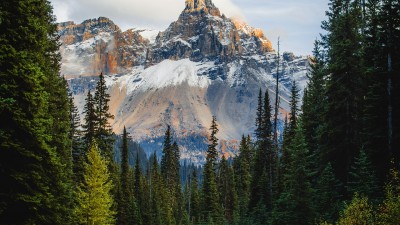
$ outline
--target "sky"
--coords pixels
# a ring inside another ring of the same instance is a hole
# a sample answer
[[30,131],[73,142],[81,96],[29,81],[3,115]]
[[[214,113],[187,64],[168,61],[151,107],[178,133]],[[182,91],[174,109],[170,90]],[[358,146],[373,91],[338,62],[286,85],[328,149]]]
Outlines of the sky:
[[[287,51],[295,53],[297,55],[307,55],[311,54],[315,39],[319,38],[319,34],[323,32],[321,28],[321,21],[326,20],[325,12],[328,8],[328,4],[329,0],[213,0],[214,4],[218,7],[222,13],[229,17],[241,18],[251,26],[261,28],[273,44],[273,48],[277,49],[278,36],[280,40],[281,51]],[[87,19],[103,16],[109,18],[123,30],[130,28],[147,28],[161,30],[165,30],[171,22],[175,21],[185,6],[185,0],[49,0],[53,4],[54,12],[57,18],[57,22],[72,21],[79,23]]]

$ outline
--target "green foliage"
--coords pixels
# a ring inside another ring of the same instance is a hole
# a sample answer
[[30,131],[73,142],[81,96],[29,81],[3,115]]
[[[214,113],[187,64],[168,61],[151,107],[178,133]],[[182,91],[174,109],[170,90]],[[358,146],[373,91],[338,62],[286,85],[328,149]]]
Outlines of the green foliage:
[[210,128],[211,132],[209,139],[210,144],[208,146],[207,155],[207,159],[209,159],[213,164],[216,163],[218,155],[217,149],[216,148],[218,145],[218,139],[216,136],[219,130],[218,131],[218,126],[216,121],[216,117],[214,116],[213,115],[211,126]]
[[222,205],[222,209],[223,211],[224,217],[228,224],[234,224],[237,220],[237,201],[238,197],[235,188],[235,182],[233,170],[232,166],[228,165],[228,162],[223,155],[220,165],[218,180],[218,188],[220,195],[220,201]]
[[96,142],[93,142],[92,146],[87,154],[87,163],[84,163],[84,180],[78,188],[78,206],[76,210],[76,213],[78,217],[79,224],[115,224],[115,219],[114,217],[116,213],[112,210],[113,200],[111,193],[113,186],[107,166],[108,162],[100,155]]
[[340,225],[360,225],[375,224],[375,216],[372,207],[368,201],[368,199],[369,198],[360,196],[356,193],[353,199],[350,203],[346,205],[344,210],[341,214],[339,220],[337,224]]
[[107,87],[105,82],[104,75],[101,73],[99,77],[99,81],[97,83],[94,97],[93,98],[95,114],[96,116],[95,121],[97,125],[97,130],[95,133],[95,137],[98,143],[99,148],[104,156],[113,164],[113,142],[115,141],[113,137],[113,132],[109,122],[115,117],[109,112],[109,106],[108,104],[110,100],[110,96],[107,92]]
[[207,158],[206,163],[204,167],[203,178],[204,178],[203,185],[203,211],[202,209],[203,218],[209,223],[213,222],[216,224],[221,224],[223,221],[223,217],[222,210],[220,205],[217,182],[216,181],[216,175],[214,170],[214,166],[211,158]]
[[58,42],[57,29],[51,6],[48,1],[36,0],[26,1],[1,1],[0,6],[0,104],[0,181],[1,185],[0,224],[63,224],[71,222],[73,200],[72,185],[72,164],[69,152],[71,143],[68,137],[69,131],[67,90],[64,81],[59,75],[59,68],[60,56],[58,52]]
[[317,219],[320,220],[326,221],[331,223],[337,220],[340,207],[340,203],[341,195],[340,195],[342,187],[339,181],[335,177],[333,169],[330,163],[329,163],[318,177],[317,182],[315,186],[314,203],[317,216]]
[[377,181],[370,161],[364,150],[361,150],[358,157],[355,160],[354,164],[351,168],[349,176],[350,178],[347,188],[350,194],[357,193],[370,197],[377,197],[378,193]]
[[236,189],[238,198],[238,211],[240,222],[243,223],[247,216],[249,200],[250,199],[251,169],[251,165],[253,158],[251,152],[251,140],[246,138],[243,136],[241,141],[239,150],[239,154],[234,160],[234,169]]
[[120,187],[118,193],[118,203],[117,220],[118,224],[130,224],[134,221],[137,216],[137,212],[136,203],[133,193],[133,186],[131,176],[133,176],[130,169],[128,161],[129,156],[128,141],[129,137],[125,127],[124,128],[122,137],[121,156],[121,166],[120,183]]
[[386,187],[386,196],[384,202],[380,206],[378,210],[379,213],[377,217],[377,224],[388,225],[397,225],[400,223],[399,219],[400,211],[400,180],[399,171],[395,169],[391,169],[390,174],[390,180]]
[[288,167],[283,179],[283,189],[274,207],[271,220],[272,224],[310,224],[314,216],[314,210],[312,202],[313,192],[310,180],[311,174],[309,167],[309,163],[310,159],[307,145],[306,145],[301,121],[298,121],[296,130],[293,139],[288,147],[289,160],[287,165]]

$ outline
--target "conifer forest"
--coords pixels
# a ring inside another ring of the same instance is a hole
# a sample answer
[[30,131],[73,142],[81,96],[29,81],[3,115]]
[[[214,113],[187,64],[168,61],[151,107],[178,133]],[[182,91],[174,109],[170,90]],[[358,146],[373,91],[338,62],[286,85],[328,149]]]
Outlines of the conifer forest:
[[277,102],[270,100],[269,92],[260,90],[257,98],[256,131],[243,135],[236,158],[225,158],[219,150],[218,118],[213,117],[209,124],[208,141],[205,163],[201,165],[182,164],[180,150],[170,126],[166,124],[161,157],[154,153],[148,157],[140,146],[133,141],[125,128],[122,134],[114,133],[110,123],[114,116],[110,112],[110,97],[104,77],[101,73],[94,92],[87,92],[83,113],[79,114],[66,80],[60,74],[61,56],[59,52],[59,38],[51,4],[45,0],[2,0],[0,4],[0,224],[82,224],[159,225],[163,224],[268,225],[400,225],[400,0],[330,0],[326,18],[321,24],[324,31],[316,41],[310,61],[307,87],[302,94],[296,82],[292,83],[289,116],[285,119],[283,132],[277,129]]

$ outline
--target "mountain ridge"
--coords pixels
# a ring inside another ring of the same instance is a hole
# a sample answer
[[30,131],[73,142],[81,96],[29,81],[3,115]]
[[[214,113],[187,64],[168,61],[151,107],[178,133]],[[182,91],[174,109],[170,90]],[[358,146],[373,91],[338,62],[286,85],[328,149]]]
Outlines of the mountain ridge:
[[[62,42],[61,53],[63,57],[61,71],[68,80],[79,109],[83,109],[84,99],[88,90],[93,88],[98,74],[104,72],[111,96],[110,109],[115,116],[115,120],[111,121],[114,131],[119,134],[125,125],[134,139],[142,144],[149,154],[161,148],[160,138],[164,135],[166,125],[170,124],[181,147],[183,159],[202,162],[207,143],[208,128],[212,115],[217,116],[219,127],[220,149],[226,157],[233,156],[239,139],[242,134],[252,134],[254,129],[255,113],[259,89],[266,90],[273,96],[274,84],[277,67],[277,55],[270,42],[259,29],[255,29],[243,22],[227,18],[216,8],[210,0],[192,0],[186,1],[184,9],[177,19],[165,30],[159,33],[143,29],[131,29],[123,31],[109,19],[104,17],[86,20],[81,24],[69,22],[59,24],[59,30]],[[287,53],[279,58],[283,66],[280,82],[281,118],[285,116],[287,110],[291,80],[297,80],[301,87],[305,87],[308,58]],[[142,37],[142,32],[148,32]]]

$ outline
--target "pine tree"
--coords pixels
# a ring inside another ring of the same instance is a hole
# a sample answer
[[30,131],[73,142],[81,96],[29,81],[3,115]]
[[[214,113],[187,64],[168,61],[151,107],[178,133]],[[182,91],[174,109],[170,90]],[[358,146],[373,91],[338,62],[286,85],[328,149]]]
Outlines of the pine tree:
[[290,106],[290,110],[289,127],[288,135],[293,137],[297,126],[297,122],[299,111],[299,90],[297,84],[295,80],[292,81],[291,95]]
[[96,118],[97,128],[97,132],[95,136],[98,143],[99,147],[104,155],[105,155],[111,164],[114,160],[113,153],[113,142],[115,141],[113,137],[113,132],[109,122],[109,121],[115,117],[109,112],[109,106],[108,104],[110,100],[110,96],[107,92],[107,87],[105,82],[104,75],[101,73],[99,77],[99,81],[97,83],[94,98],[93,96],[94,107]]
[[263,108],[261,140],[258,141],[257,150],[254,160],[254,166],[251,184],[251,192],[249,202],[249,211],[253,214],[252,216],[262,223],[265,212],[265,210],[271,210],[272,206],[273,190],[275,184],[277,173],[277,152],[272,145],[272,137],[271,110],[268,92],[266,90],[264,99]]
[[327,105],[322,132],[324,135],[324,141],[321,145],[322,156],[324,163],[331,162],[338,179],[346,184],[352,160],[360,148],[359,144],[360,132],[360,118],[362,109],[363,87],[363,72],[364,64],[362,58],[362,38],[361,34],[362,28],[362,12],[358,1],[353,1],[331,0],[329,11],[327,13],[328,21],[323,22],[323,28],[328,32],[323,37],[323,43],[327,50],[327,72],[329,76],[327,80],[326,99]]
[[311,173],[309,167],[309,155],[308,148],[305,141],[302,125],[300,121],[297,121],[295,135],[288,148],[289,158],[287,171],[284,175],[284,183],[282,192],[274,207],[272,214],[272,224],[311,224],[314,218],[314,210],[312,202],[312,195],[313,191],[310,180]]
[[82,132],[80,128],[81,127],[80,120],[80,116],[77,108],[74,103],[74,99],[72,95],[72,92],[69,92],[68,99],[69,97],[69,107],[70,105],[69,111],[70,129],[69,138],[71,141],[72,148],[71,146],[73,165],[73,171],[76,183],[77,182],[79,182],[79,175],[83,170],[84,152],[82,136]]
[[378,191],[377,181],[376,179],[375,172],[372,167],[371,162],[368,157],[364,150],[361,150],[358,157],[356,158],[354,163],[351,168],[349,176],[349,181],[347,185],[347,188],[350,195],[354,195],[355,192],[361,195],[364,195],[370,198],[374,199],[377,197]]
[[216,149],[218,145],[218,139],[216,136],[219,130],[218,131],[218,126],[216,121],[216,117],[214,116],[213,115],[212,121],[211,128],[210,126],[211,133],[209,139],[210,144],[208,146],[207,155],[207,159],[209,159],[214,165],[217,161],[218,155],[217,149]]
[[50,3],[42,0],[34,1],[1,1],[0,6],[0,68],[0,133],[0,193],[1,197],[0,214],[0,223],[9,224],[64,224],[70,222],[72,193],[70,142],[68,138],[69,131],[67,91],[65,87],[65,82],[59,77],[60,61],[60,56],[58,52],[58,43],[57,28]]
[[203,182],[203,217],[208,223],[219,224],[223,222],[222,210],[220,206],[219,199],[218,188],[216,180],[216,176],[213,163],[210,156],[206,159],[206,163],[204,167]]
[[318,220],[325,221],[332,223],[337,220],[340,207],[340,199],[342,198],[340,195],[342,187],[338,180],[335,177],[334,172],[332,167],[329,163],[322,172],[319,176],[317,182],[315,186],[314,203]]
[[168,124],[167,129],[165,135],[163,146],[163,155],[161,159],[161,172],[166,182],[167,186],[171,186],[173,182],[172,181],[175,171],[173,171],[174,155],[173,156],[172,145],[172,140],[170,127]]
[[199,190],[198,179],[196,169],[193,169],[192,175],[190,177],[189,181],[190,181],[189,185],[190,190],[189,203],[188,207],[190,222],[193,224],[197,224],[200,218],[201,210],[200,195]]
[[98,129],[98,123],[96,118],[95,107],[95,103],[93,99],[93,97],[90,91],[88,91],[87,97],[85,100],[86,104],[85,104],[83,113],[85,114],[84,120],[85,122],[82,127],[83,127],[83,131],[84,135],[83,140],[84,138],[84,146],[87,150],[96,136]]
[[113,198],[111,194],[111,190],[113,185],[110,179],[110,174],[107,167],[108,162],[100,155],[96,142],[93,142],[92,146],[87,154],[87,163],[84,164],[84,180],[80,185],[78,189],[78,205],[76,212],[79,220],[79,224],[115,224],[115,219],[114,217],[116,213],[112,210]]
[[143,223],[143,214],[144,206],[143,208],[144,202],[144,194],[143,185],[142,187],[143,181],[142,170],[140,164],[140,159],[138,153],[137,155],[134,170],[134,182],[133,191],[137,206],[138,217],[136,223],[140,225],[146,223]]
[[262,94],[262,90],[260,89],[259,91],[258,102],[256,116],[256,126],[255,135],[258,141],[259,140],[260,140],[262,136],[263,117],[263,103]]
[[129,179],[130,174],[129,161],[128,163],[129,156],[128,141],[129,137],[125,127],[124,128],[122,137],[121,156],[121,166],[120,183],[121,183],[119,192],[118,201],[118,224],[132,224],[134,221],[131,220],[135,218],[136,211],[135,213],[135,200],[131,189],[132,187],[130,184],[130,177]]
[[325,54],[321,47],[320,41],[315,41],[314,45],[313,56],[311,59],[311,72],[307,75],[309,79],[307,87],[307,92],[305,92],[303,99],[301,119],[302,118],[306,141],[311,151],[310,153],[315,159],[314,171],[315,170],[321,171],[326,164],[321,162],[321,154],[319,151],[319,144],[324,141],[321,135],[322,126],[324,123],[323,118],[326,108],[326,103],[325,99],[326,93],[326,71]]
[[234,177],[233,173],[233,169],[228,163],[223,155],[220,165],[218,180],[218,187],[220,195],[220,201],[222,204],[223,213],[226,220],[228,224],[235,224],[237,221],[237,198],[235,187]]
[[236,189],[238,198],[238,211],[240,222],[242,225],[246,219],[248,210],[247,210],[249,202],[250,195],[251,173],[251,165],[252,159],[249,140],[243,136],[241,141],[239,150],[239,154],[234,160],[234,169]]
[[213,116],[211,127],[211,134],[209,139],[209,143],[207,152],[206,161],[204,168],[203,177],[203,217],[206,222],[210,223],[221,224],[223,220],[222,210],[220,206],[219,199],[218,188],[216,178],[216,169],[215,169],[218,157],[218,153],[216,148],[218,144],[218,140],[216,137],[218,130],[216,122],[216,118],[217,117]]

